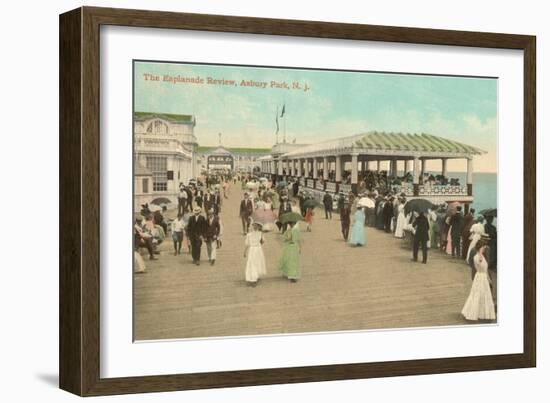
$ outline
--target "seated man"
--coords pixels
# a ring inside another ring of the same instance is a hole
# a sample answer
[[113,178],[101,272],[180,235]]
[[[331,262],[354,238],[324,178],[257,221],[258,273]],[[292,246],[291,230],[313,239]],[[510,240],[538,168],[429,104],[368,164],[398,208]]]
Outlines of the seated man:
[[137,252],[140,247],[144,247],[149,251],[149,260],[156,260],[154,255],[153,244],[153,239],[152,235],[144,231],[141,225],[141,219],[137,218],[134,227],[134,247]]

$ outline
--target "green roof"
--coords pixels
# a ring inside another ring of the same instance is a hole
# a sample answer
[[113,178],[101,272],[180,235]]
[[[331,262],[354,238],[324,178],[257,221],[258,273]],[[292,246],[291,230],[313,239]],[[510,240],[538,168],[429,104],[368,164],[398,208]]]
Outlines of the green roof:
[[429,152],[457,153],[462,154],[482,154],[486,153],[484,150],[452,140],[430,134],[390,133],[373,131],[356,137],[353,146],[357,148],[390,151],[406,151]]
[[[269,154],[272,150],[269,148],[257,148],[235,147],[222,147],[234,154],[252,154],[256,155],[261,154]],[[208,153],[218,148],[218,146],[198,146],[198,152],[203,154]]]
[[173,123],[193,123],[194,119],[193,115],[188,115],[172,114],[162,113],[140,112],[134,112],[134,120],[141,121],[156,118],[164,119]]
[[390,153],[396,155],[420,155],[424,154],[433,156],[439,154],[452,156],[475,155],[486,154],[484,150],[452,140],[429,134],[393,133],[373,131],[356,135],[338,138],[304,146],[291,151],[284,154],[285,157],[304,157],[313,155],[334,154],[339,154],[343,152],[350,152],[354,151],[366,154],[371,153],[376,154]]

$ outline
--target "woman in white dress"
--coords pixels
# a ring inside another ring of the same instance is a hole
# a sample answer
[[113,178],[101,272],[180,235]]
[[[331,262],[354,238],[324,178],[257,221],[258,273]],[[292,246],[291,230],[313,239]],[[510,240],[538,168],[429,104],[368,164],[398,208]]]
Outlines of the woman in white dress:
[[247,258],[245,274],[246,282],[250,285],[255,286],[260,277],[266,275],[266,267],[265,258],[262,247],[264,241],[262,231],[262,225],[254,222],[252,226],[252,231],[247,234],[245,240],[245,246],[244,257]]
[[485,227],[483,224],[483,217],[478,217],[475,222],[470,229],[470,240],[471,240],[466,256],[466,261],[468,261],[472,250],[480,239],[484,236],[488,236],[485,233]]
[[405,215],[404,209],[405,203],[404,199],[401,199],[397,208],[398,213],[397,217],[395,233],[395,237],[399,238],[403,238],[404,234],[404,229],[407,221]]
[[476,272],[473,281],[470,293],[462,310],[462,314],[465,319],[473,321],[482,320],[492,320],[496,319],[494,304],[490,287],[490,280],[488,272],[488,263],[485,256],[486,246],[481,246],[473,258],[473,261]]

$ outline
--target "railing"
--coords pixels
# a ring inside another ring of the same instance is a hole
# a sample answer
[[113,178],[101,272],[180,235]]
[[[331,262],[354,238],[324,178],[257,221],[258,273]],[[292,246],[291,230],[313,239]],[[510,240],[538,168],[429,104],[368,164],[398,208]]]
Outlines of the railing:
[[334,182],[326,182],[326,191],[332,193],[336,193],[337,189],[337,184]]
[[309,178],[307,179],[306,180],[306,186],[310,188],[314,188],[314,179]]
[[467,187],[465,186],[457,185],[453,186],[449,185],[420,185],[419,188],[419,195],[426,196],[444,196],[448,195],[455,196],[464,196],[468,195]]
[[[418,196],[467,196],[468,194],[467,186],[458,185],[454,186],[448,185],[419,185],[419,189]],[[397,186],[396,184],[389,187],[398,194],[403,193],[407,196],[414,196],[413,185],[409,183]]]
[[346,193],[346,194],[352,191],[352,185],[350,184],[340,184],[339,189],[342,192]]

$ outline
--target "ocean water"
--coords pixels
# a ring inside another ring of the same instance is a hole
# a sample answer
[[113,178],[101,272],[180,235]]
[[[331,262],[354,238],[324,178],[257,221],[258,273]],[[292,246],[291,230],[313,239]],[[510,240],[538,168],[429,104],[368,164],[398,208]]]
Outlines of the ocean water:
[[[484,209],[493,208],[497,207],[497,173],[473,173],[473,196],[474,200],[471,206],[473,208],[478,212]],[[466,183],[466,172],[449,172],[447,177],[454,178],[459,178],[461,185]]]
[[[474,200],[470,207],[475,209],[477,213],[484,209],[497,208],[497,173],[473,173],[473,196]],[[461,185],[466,184],[466,172],[450,172],[447,173],[449,178],[458,178]],[[495,218],[493,223],[496,227],[498,219]],[[439,172],[429,172],[435,175],[440,173]]]

